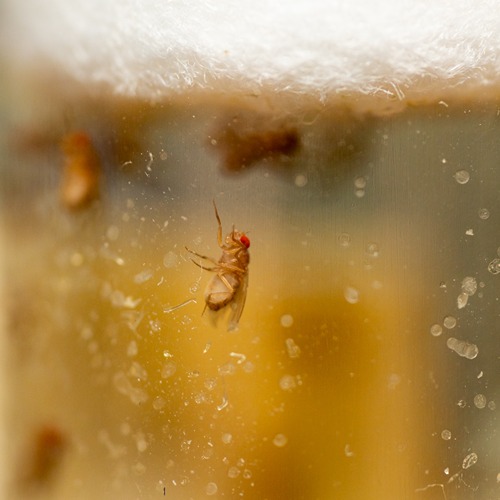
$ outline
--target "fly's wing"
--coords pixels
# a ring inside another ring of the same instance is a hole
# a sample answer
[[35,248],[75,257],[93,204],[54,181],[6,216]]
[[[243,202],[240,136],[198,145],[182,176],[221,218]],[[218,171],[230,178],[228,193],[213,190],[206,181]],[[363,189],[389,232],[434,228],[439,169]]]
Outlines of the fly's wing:
[[243,278],[234,298],[230,304],[231,310],[231,314],[228,326],[228,331],[234,331],[238,329],[238,325],[241,315],[243,311],[246,299],[248,283],[248,272]]

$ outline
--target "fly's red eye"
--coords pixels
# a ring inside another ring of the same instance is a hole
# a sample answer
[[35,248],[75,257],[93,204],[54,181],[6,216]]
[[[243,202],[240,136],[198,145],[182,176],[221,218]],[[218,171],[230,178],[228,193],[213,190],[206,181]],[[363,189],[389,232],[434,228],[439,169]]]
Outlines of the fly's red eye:
[[240,238],[240,242],[247,248],[251,247],[250,246],[250,242],[249,238],[245,235],[242,235]]

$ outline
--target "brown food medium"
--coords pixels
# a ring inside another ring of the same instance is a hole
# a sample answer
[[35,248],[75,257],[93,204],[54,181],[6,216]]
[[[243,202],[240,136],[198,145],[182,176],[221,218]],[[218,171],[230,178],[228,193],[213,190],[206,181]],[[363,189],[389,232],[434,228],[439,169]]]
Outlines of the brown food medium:
[[39,486],[50,483],[60,466],[68,444],[67,439],[60,429],[53,425],[43,425],[35,431],[31,448],[30,455],[27,461],[28,465],[24,475],[28,485]]
[[65,135],[61,143],[61,148],[64,155],[64,159],[63,174],[60,189],[60,195],[63,205],[68,208],[74,210],[84,208],[99,196],[99,179],[101,171],[101,166],[99,158],[90,138],[85,132],[75,132]]
[[288,124],[267,124],[265,118],[248,122],[235,119],[213,137],[212,143],[222,152],[224,168],[228,171],[236,172],[244,169],[257,162],[269,159],[275,160],[283,156],[290,156],[294,154],[300,145],[299,133],[296,128]]

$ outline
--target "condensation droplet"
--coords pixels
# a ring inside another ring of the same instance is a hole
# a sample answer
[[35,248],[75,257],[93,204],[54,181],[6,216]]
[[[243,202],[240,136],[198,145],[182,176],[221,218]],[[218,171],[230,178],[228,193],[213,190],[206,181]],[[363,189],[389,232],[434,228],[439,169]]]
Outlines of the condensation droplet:
[[359,291],[356,289],[352,287],[346,287],[344,291],[344,296],[347,302],[353,304],[357,303],[359,300]]
[[377,244],[375,243],[369,243],[367,246],[366,251],[367,255],[373,258],[377,258],[379,255],[379,249]]
[[285,343],[288,355],[291,359],[295,359],[300,357],[301,350],[299,346],[296,344],[292,338],[286,338]]
[[135,340],[132,340],[129,344],[127,348],[127,356],[131,357],[136,356],[138,352],[138,348],[137,343]]
[[160,410],[166,407],[166,401],[163,397],[159,396],[153,400],[153,408],[156,410]]
[[352,450],[350,444],[346,444],[344,448],[344,453],[346,457],[350,458],[355,456],[355,454]]
[[278,447],[283,447],[287,444],[288,440],[288,438],[283,434],[280,433],[276,435],[273,440],[273,444]]
[[478,215],[481,220],[486,220],[490,217],[490,213],[488,209],[486,208],[482,208],[478,210]]
[[458,309],[462,309],[463,308],[467,305],[468,301],[469,295],[463,292],[457,296],[457,305]]
[[496,275],[500,273],[500,258],[494,258],[488,265],[488,270],[491,274]]
[[430,331],[431,335],[436,336],[436,337],[441,335],[443,330],[442,331],[442,327],[438,324],[433,324],[430,329]]
[[462,281],[461,288],[463,293],[465,293],[469,296],[473,296],[476,292],[478,287],[476,279],[472,277],[465,277]]
[[286,314],[282,316],[280,320],[281,326],[287,328],[292,326],[294,321],[293,317],[289,314]]
[[354,178],[354,186],[359,189],[362,189],[366,187],[366,178],[361,176]]
[[293,390],[296,386],[297,385],[295,376],[289,375],[285,375],[279,380],[279,385],[282,390],[289,391]]
[[455,173],[453,177],[454,177],[457,183],[461,184],[465,184],[469,181],[470,177],[469,171],[465,170],[460,170]]
[[307,177],[305,175],[301,174],[300,174],[295,177],[295,185],[298,187],[303,187],[307,185],[308,181]]
[[164,267],[168,269],[176,267],[178,263],[178,256],[172,251],[168,251],[165,255],[163,259],[163,263]]
[[365,196],[365,190],[363,189],[356,189],[355,191],[355,195],[357,198],[361,198]]
[[175,374],[176,370],[176,364],[173,362],[168,362],[163,365],[163,366],[161,370],[161,377],[164,378],[168,378]]
[[457,322],[456,318],[452,316],[446,316],[443,321],[443,325],[448,329],[452,329],[456,326]]
[[84,257],[81,253],[77,252],[76,252],[71,255],[70,260],[71,265],[72,265],[75,267],[79,267],[83,264],[84,260]]
[[237,466],[233,466],[228,469],[228,477],[233,479],[238,477],[240,475],[240,471]]
[[153,272],[151,269],[147,269],[140,272],[134,276],[134,282],[137,284],[141,284],[149,280],[153,276]]
[[474,397],[474,404],[478,409],[482,409],[486,407],[487,401],[486,397],[482,394],[476,394]]
[[478,460],[478,457],[476,453],[470,453],[465,457],[463,461],[462,466],[463,469],[467,469],[472,466],[476,464]]
[[441,438],[444,440],[450,440],[452,435],[450,431],[446,429],[441,432]]
[[110,226],[109,226],[106,232],[106,236],[108,240],[112,241],[116,241],[118,238],[120,233],[120,229],[116,226],[112,225]]
[[217,484],[213,482],[209,482],[206,486],[206,489],[205,489],[207,496],[212,496],[216,494],[218,490]]
[[230,433],[224,433],[221,438],[222,442],[225,444],[229,444],[232,442],[233,438],[232,434]]
[[351,238],[349,234],[347,233],[341,233],[338,237],[338,241],[341,247],[349,247],[351,240]]
[[468,359],[473,359],[477,357],[478,353],[478,347],[474,344],[461,340],[451,337],[447,341],[447,347],[456,352],[459,356],[464,357]]

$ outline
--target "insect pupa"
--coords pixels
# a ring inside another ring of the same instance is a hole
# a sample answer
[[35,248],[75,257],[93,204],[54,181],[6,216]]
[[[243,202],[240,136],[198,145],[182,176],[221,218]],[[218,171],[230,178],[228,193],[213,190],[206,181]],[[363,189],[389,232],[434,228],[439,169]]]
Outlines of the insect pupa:
[[208,284],[204,294],[205,302],[204,312],[207,307],[214,312],[229,306],[232,309],[228,327],[229,332],[236,329],[245,304],[248,282],[248,267],[250,258],[249,254],[250,240],[246,234],[233,228],[223,241],[222,236],[222,225],[214,200],[213,204],[218,225],[217,237],[218,245],[222,250],[222,254],[218,261],[210,257],[202,255],[186,247],[190,253],[215,265],[207,267],[192,259],[193,263],[205,270],[216,273]]

